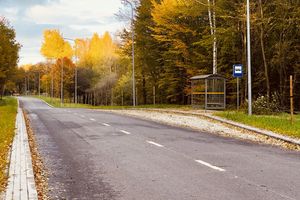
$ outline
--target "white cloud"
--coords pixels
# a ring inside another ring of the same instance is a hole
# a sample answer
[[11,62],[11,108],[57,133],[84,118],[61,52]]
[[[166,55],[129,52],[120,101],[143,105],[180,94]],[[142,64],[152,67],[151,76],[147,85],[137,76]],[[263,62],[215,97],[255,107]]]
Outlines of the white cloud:
[[48,24],[71,25],[89,23],[105,23],[109,17],[113,16],[118,10],[121,5],[120,0],[109,0],[111,1],[103,0],[89,0],[85,1],[79,0],[61,0],[57,2],[53,2],[45,5],[37,5],[33,6],[27,10],[26,15],[28,18],[38,24]]
[[[8,16],[16,30],[18,40],[23,46],[20,53],[20,60],[19,64],[34,63],[42,61],[45,59],[40,55],[40,48],[42,41],[42,33],[44,29],[50,29],[57,28],[63,33],[65,37],[74,38],[82,38],[91,37],[94,32],[102,34],[106,31],[113,33],[123,28],[124,24],[120,22],[116,19],[115,15],[123,5],[121,4],[121,0],[57,0],[53,1],[37,0],[32,0],[32,4],[28,4],[22,6],[18,3],[5,9],[5,16]],[[0,8],[1,13],[4,10]]]
[[19,10],[17,7],[7,7],[9,8],[4,8],[2,12],[2,15],[6,17],[10,22],[16,21],[17,19],[17,17]]

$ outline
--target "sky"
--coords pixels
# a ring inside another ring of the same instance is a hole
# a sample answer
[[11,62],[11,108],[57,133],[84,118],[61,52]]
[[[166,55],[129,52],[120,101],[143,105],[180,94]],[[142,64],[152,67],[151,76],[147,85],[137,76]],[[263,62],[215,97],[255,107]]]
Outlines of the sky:
[[92,36],[96,31],[99,35],[103,35],[105,31],[109,31],[113,36],[118,30],[122,30],[125,26],[125,21],[121,22],[116,16],[120,8],[125,6],[121,4],[121,0],[0,0],[0,16],[3,16],[9,20],[10,24],[16,31],[16,39],[22,46],[20,53],[19,65],[28,64],[33,64],[45,60],[40,53],[40,49],[43,38],[43,31],[46,29],[59,29],[63,36],[71,39],[80,38],[87,38]]

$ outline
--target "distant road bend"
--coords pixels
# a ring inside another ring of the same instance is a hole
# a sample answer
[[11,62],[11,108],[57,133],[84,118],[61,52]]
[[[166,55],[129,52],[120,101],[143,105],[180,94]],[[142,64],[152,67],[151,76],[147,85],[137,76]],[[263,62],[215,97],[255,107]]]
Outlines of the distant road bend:
[[143,120],[95,110],[62,108],[52,108],[40,100],[32,98],[20,97],[20,104],[26,110],[31,121],[31,125],[36,135],[39,150],[49,171],[50,199],[97,199],[112,200],[116,199],[129,200],[286,200],[300,200],[300,153],[286,150],[266,145],[262,145],[195,131],[173,127]]

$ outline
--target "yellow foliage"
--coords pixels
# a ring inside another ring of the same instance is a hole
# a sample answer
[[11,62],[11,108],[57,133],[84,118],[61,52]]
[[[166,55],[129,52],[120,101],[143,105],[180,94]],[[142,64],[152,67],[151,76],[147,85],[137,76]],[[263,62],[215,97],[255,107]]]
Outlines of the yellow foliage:
[[44,56],[48,59],[57,59],[61,58],[66,57],[70,58],[73,54],[73,51],[71,45],[63,39],[62,35],[60,34],[59,30],[45,30],[44,33],[44,40],[40,51],[43,56]]
[[100,37],[96,32],[91,39],[76,39],[75,41],[76,45],[76,49],[75,51],[79,59],[79,61],[80,65],[85,66],[91,66],[95,71],[103,73],[107,72],[111,67],[112,66],[114,61],[117,57],[117,46],[113,41],[109,33],[107,32],[102,36],[104,37]]
[[33,65],[31,64],[25,64],[27,65],[22,65],[19,67],[25,69],[23,70],[27,72],[28,71],[32,68]]

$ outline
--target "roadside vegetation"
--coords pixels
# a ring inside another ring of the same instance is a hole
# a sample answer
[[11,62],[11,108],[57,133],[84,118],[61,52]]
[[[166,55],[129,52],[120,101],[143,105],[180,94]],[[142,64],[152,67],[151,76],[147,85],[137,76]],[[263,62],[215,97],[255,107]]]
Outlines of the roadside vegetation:
[[[116,105],[100,106],[102,105],[95,106],[88,104],[83,104],[77,103],[79,104],[65,102],[62,106],[59,98],[53,98],[42,96],[33,96],[35,97],[43,100],[49,104],[55,107],[77,108],[81,108],[98,109],[129,109],[134,107],[130,106],[124,106]],[[137,105],[135,108],[139,109],[140,108],[151,108],[168,109],[166,108],[173,109],[182,109],[186,110],[191,109],[191,106],[187,105],[166,104],[157,104],[155,105],[151,104],[153,105]]]
[[[61,93],[61,85],[64,90],[64,100],[69,101],[75,97],[75,77],[77,73],[77,97],[79,103],[101,106],[118,105],[130,106],[132,102],[133,85],[132,78],[132,32],[135,36],[134,46],[135,52],[135,85],[138,105],[161,104],[173,104],[188,105],[191,101],[191,87],[190,78],[197,75],[210,74],[214,71],[226,78],[227,107],[232,106],[236,104],[236,80],[232,75],[232,66],[237,63],[246,66],[246,26],[245,1],[223,0],[213,1],[191,0],[187,1],[169,0],[154,1],[150,0],[140,0],[134,1],[135,14],[133,26],[119,31],[116,38],[110,32],[94,33],[91,37],[66,39],[60,30],[50,29],[44,30],[43,41],[40,49],[41,55],[48,61],[30,65],[19,66],[19,77],[15,82],[15,92],[21,94],[37,95],[42,94],[58,98]],[[298,78],[300,73],[299,61],[299,30],[298,26],[299,12],[297,1],[284,1],[280,0],[266,1],[259,0],[251,2],[251,46],[253,59],[252,66],[252,82],[253,100],[272,102],[273,95],[281,110],[289,110],[289,76],[293,75],[294,90],[299,92],[300,86]],[[240,81],[240,99],[241,105],[247,105],[247,75],[245,70],[244,76]],[[296,111],[300,111],[300,95],[294,91],[294,107]],[[124,20],[130,19],[126,8],[117,15]],[[267,107],[273,112],[272,106],[263,104],[258,111]]]
[[17,100],[14,98],[8,97],[6,97],[1,100],[0,101],[0,193],[3,191],[6,185],[7,180],[7,176],[5,172],[8,162],[7,158],[10,147],[13,140],[15,128],[15,122],[17,110]]
[[254,115],[250,116],[248,115],[244,112],[240,111],[241,112],[233,111],[225,111],[223,112],[218,112],[214,114],[217,116],[222,117],[233,121],[242,123],[248,125],[272,131],[281,134],[294,137],[296,138],[300,138],[300,115],[295,115],[294,117],[294,121],[292,124],[291,121],[290,115],[286,114],[270,115]]

